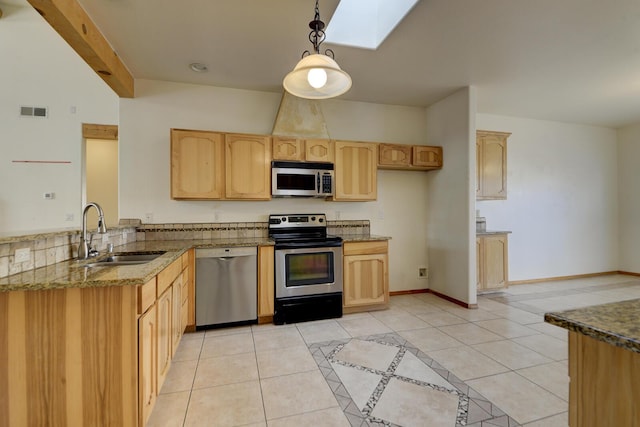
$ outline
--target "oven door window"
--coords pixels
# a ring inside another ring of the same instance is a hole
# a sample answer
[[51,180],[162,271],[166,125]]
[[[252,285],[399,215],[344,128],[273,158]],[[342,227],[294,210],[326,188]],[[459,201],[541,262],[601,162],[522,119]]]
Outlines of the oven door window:
[[286,287],[291,287],[332,283],[334,282],[334,254],[331,252],[316,252],[312,253],[287,254],[285,258],[285,265]]

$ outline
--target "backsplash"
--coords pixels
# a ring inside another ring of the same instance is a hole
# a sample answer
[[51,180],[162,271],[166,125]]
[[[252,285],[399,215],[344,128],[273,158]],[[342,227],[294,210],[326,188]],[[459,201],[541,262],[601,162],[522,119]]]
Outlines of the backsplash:
[[[105,251],[108,243],[113,243],[114,247],[137,241],[166,240],[197,240],[245,238],[268,238],[268,222],[211,223],[188,223],[144,224],[138,219],[122,219],[119,226],[109,229],[106,235],[94,234],[93,246],[100,251]],[[80,240],[80,230],[70,229],[54,232],[0,238],[0,278],[75,258]],[[341,235],[370,235],[370,224],[369,220],[342,220],[327,222],[328,234]],[[30,248],[29,261],[15,262],[15,250],[24,248]]]
[[[240,238],[268,238],[268,222],[242,222],[232,223],[177,223],[155,224],[140,224],[137,228],[137,241],[170,240],[229,239]],[[343,221],[327,221],[328,234],[347,235],[370,235],[370,220],[345,220]]]
[[[77,253],[81,231],[73,229],[47,233],[42,233],[12,237],[5,237],[0,240],[0,278],[65,261],[77,257]],[[105,235],[94,234],[93,246],[100,251],[105,250],[108,242],[116,246],[136,241],[136,227],[128,225],[109,229]],[[29,261],[15,262],[15,250],[29,248]]]

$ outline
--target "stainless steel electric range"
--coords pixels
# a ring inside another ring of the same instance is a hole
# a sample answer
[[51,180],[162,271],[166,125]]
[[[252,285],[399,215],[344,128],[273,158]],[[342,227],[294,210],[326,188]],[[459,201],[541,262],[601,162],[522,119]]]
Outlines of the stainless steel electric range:
[[342,316],[343,269],[342,260],[342,237],[327,235],[327,223],[325,214],[275,214],[269,216],[269,237],[275,240],[275,301],[274,324],[280,324],[338,317]]

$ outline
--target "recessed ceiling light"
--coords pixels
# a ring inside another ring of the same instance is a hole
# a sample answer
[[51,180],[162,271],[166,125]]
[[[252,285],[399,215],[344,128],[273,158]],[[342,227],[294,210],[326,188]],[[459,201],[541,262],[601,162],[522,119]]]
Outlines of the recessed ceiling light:
[[189,66],[192,71],[200,73],[208,71],[208,66],[202,63],[196,63],[198,62],[189,64]]

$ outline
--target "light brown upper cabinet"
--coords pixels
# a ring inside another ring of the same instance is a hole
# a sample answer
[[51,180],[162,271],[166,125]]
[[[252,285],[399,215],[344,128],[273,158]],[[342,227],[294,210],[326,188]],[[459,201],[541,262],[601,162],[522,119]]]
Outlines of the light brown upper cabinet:
[[176,199],[224,199],[224,134],[215,132],[171,129],[171,198]]
[[438,169],[442,167],[442,147],[422,146],[415,145],[391,144],[381,143],[379,147],[378,169],[425,170]]
[[365,201],[377,199],[377,163],[378,155],[376,143],[353,142],[341,141],[335,141],[335,194],[333,200],[340,201]]
[[273,136],[273,160],[280,160],[303,161],[333,162],[333,145],[331,140],[319,139],[298,139],[293,137]]
[[243,200],[270,200],[270,185],[271,137],[260,135],[228,134],[216,132],[171,129],[171,197],[175,199],[185,199],[208,200],[216,199]]
[[226,175],[225,190],[227,199],[267,200],[271,198],[270,178],[271,174],[271,136],[240,134],[225,134],[225,157]]
[[477,200],[502,200],[507,198],[507,139],[512,133],[488,131],[479,131],[476,132],[476,158],[477,162],[476,195]]

